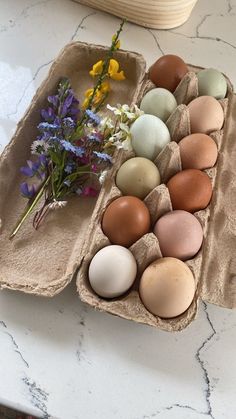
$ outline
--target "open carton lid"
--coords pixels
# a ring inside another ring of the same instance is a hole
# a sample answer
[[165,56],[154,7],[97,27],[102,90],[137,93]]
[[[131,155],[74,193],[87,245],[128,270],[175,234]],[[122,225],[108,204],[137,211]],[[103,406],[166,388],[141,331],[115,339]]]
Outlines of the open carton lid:
[[[84,91],[92,85],[88,70],[97,61],[103,58],[108,48],[77,42],[66,46],[52,65],[48,76],[37,91],[28,110],[18,125],[16,133],[0,158],[0,216],[2,220],[2,227],[0,237],[0,288],[7,288],[33,294],[51,297],[57,294],[68,284],[86,256],[88,249],[88,242],[91,238],[94,224],[97,220],[97,211],[104,196],[110,188],[109,179],[104,185],[96,203],[94,198],[79,199],[76,197],[72,198],[66,207],[49,215],[36,234],[29,218],[13,241],[9,241],[8,236],[24,207],[26,201],[20,196],[19,187],[21,179],[19,168],[23,165],[30,154],[30,146],[37,133],[37,128],[40,118],[40,110],[45,106],[47,96],[55,90],[60,79],[65,76],[71,80],[73,89],[81,100]],[[236,306],[236,266],[234,259],[236,252],[236,229],[235,216],[236,190],[236,145],[234,136],[236,131],[236,97],[229,88],[228,98],[229,102],[225,121],[223,139],[218,158],[217,171],[213,196],[208,213],[207,234],[203,244],[203,255],[199,270],[199,280],[197,295],[207,301],[231,308]],[[147,80],[145,59],[139,54],[120,50],[116,52],[119,61],[127,76],[123,83],[114,83],[113,90],[109,97],[109,104],[136,102],[144,90]],[[81,294],[81,282],[77,278],[77,287],[82,300],[87,301]],[[198,71],[199,67],[191,66],[190,70]],[[113,314],[121,314],[115,310]],[[191,319],[196,315],[192,312]]]
[[[23,210],[26,203],[25,199],[20,196],[19,187],[21,181],[20,168],[30,156],[30,146],[33,140],[38,135],[37,126],[40,121],[40,110],[46,106],[47,97],[55,91],[59,82],[62,77],[68,77],[77,96],[82,100],[85,90],[91,87],[92,81],[89,71],[93,64],[104,57],[107,51],[106,47],[77,42],[66,45],[50,68],[49,74],[37,91],[25,115],[18,124],[17,129],[10,143],[5,149],[0,159],[0,216],[2,223],[0,234],[0,288],[7,288],[44,296],[52,297],[61,291],[70,282],[82,259],[82,249],[85,236],[96,201],[94,198],[79,199],[78,197],[72,197],[66,207],[49,215],[43,224],[36,233],[32,226],[32,216],[25,222],[13,241],[8,240],[10,233]],[[110,104],[136,102],[137,88],[141,83],[145,72],[145,63],[143,57],[136,53],[121,50],[116,52],[116,56],[125,72],[127,77],[122,83],[114,83],[109,99]]]

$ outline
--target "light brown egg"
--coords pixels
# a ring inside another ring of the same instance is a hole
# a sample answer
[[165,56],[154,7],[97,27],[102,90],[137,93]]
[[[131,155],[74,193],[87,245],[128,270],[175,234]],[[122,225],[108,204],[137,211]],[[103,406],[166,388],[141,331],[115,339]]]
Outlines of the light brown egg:
[[109,239],[111,243],[127,247],[131,246],[136,241],[150,231],[150,215],[148,209],[144,203],[138,198],[130,196],[124,196],[113,201],[106,209],[102,221],[102,228],[104,233]]
[[224,115],[223,110],[220,104],[214,97],[208,96],[200,96],[195,99],[188,104],[188,108],[190,117],[191,133],[203,133],[208,134],[214,131],[219,130],[222,128],[224,121]]
[[212,188],[211,181],[208,175],[200,170],[194,169],[187,169],[179,172],[170,179],[167,184],[173,209],[177,210],[177,209],[191,212],[195,212],[200,210],[206,208],[209,203],[211,199],[212,193]]
[[195,294],[195,284],[193,274],[186,264],[178,259],[168,257],[158,259],[148,266],[141,277],[139,291],[141,299],[148,311],[157,316],[164,318],[172,318],[178,316],[186,311],[192,302]]
[[175,210],[170,212],[169,212],[159,218],[154,227],[154,234],[157,236],[162,254],[165,257],[174,257],[183,260],[190,259],[196,255],[202,245],[203,235],[203,231],[200,223],[196,217],[187,211],[179,210]]
[[176,88],[182,79],[188,71],[188,68],[184,61],[179,57],[175,55],[168,54],[163,56],[156,61],[151,67],[149,71],[149,77],[154,84],[158,87],[164,88],[170,91],[170,92],[174,92]]
[[187,136],[182,139],[179,143],[180,153],[182,165],[182,169],[198,169],[202,170],[204,169],[213,167],[216,163],[218,150],[215,141],[211,137],[205,134],[196,133]]

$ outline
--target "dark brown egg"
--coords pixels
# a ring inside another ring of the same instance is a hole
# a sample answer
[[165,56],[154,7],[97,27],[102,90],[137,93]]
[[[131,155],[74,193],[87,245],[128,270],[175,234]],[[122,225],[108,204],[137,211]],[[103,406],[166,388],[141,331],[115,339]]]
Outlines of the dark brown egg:
[[194,169],[187,169],[180,172],[175,175],[168,181],[167,186],[168,187],[173,209],[176,210],[184,210],[192,213],[202,209],[206,208],[209,203],[211,199],[212,193],[212,188],[211,181],[208,175],[200,170]]
[[176,88],[182,79],[188,71],[188,68],[184,61],[179,57],[175,55],[165,55],[158,59],[151,67],[149,71],[149,77],[154,84],[158,87],[164,88],[172,92],[174,92]]
[[136,241],[150,231],[150,215],[148,209],[144,203],[138,198],[130,196],[124,196],[113,201],[106,209],[102,221],[102,228],[104,233],[109,239],[111,243],[127,247],[131,246]]

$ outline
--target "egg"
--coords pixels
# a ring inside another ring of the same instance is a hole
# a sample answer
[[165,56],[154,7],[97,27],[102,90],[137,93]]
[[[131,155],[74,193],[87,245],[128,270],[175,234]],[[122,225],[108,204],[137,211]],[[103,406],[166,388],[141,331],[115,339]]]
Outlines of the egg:
[[218,150],[216,144],[212,138],[209,135],[196,133],[187,136],[182,139],[179,143],[179,147],[181,160],[183,169],[198,169],[202,170],[204,169],[213,167],[216,163]]
[[107,236],[111,243],[127,247],[130,246],[144,235],[150,231],[150,215],[147,207],[139,198],[130,196],[124,196],[116,199],[108,206],[104,213],[102,220],[102,228],[105,235]]
[[172,92],[174,92],[176,88],[182,79],[188,71],[188,67],[185,63],[179,56],[169,54],[163,56],[156,61],[151,67],[149,71],[149,77],[154,84],[158,87],[164,88]]
[[144,114],[139,117],[132,125],[130,130],[132,147],[134,149],[136,156],[140,157],[144,157],[153,161],[161,151],[170,141],[170,135],[169,131],[167,127],[161,119],[153,115]]
[[140,109],[146,114],[154,115],[158,117],[165,122],[177,107],[177,103],[175,98],[173,94],[167,90],[163,88],[154,88],[147,93],[143,98],[140,105]]
[[204,96],[204,95],[216,97],[214,98],[219,99],[225,98],[227,91],[227,83],[225,78],[222,73],[217,70],[211,68],[209,69],[205,69],[201,70],[197,73],[198,83],[199,96]]
[[183,260],[190,259],[196,255],[202,245],[203,237],[203,231],[200,223],[196,217],[187,211],[179,210],[174,210],[163,215],[156,223],[154,229],[154,233],[158,239],[161,251],[164,257],[174,257]]
[[194,169],[187,169],[179,172],[170,179],[167,184],[173,209],[179,209],[191,212],[195,212],[200,210],[206,208],[209,203],[211,199],[212,193],[212,188],[211,181],[208,175],[200,170]]
[[135,157],[130,159],[123,163],[117,173],[116,178],[116,183],[117,187],[121,190],[122,194],[127,195],[131,195],[142,199],[153,189],[160,184],[160,180],[161,182],[159,171],[153,162],[145,158],[141,157]]
[[180,315],[186,311],[192,302],[195,294],[195,284],[193,274],[187,265],[183,262],[175,258],[169,257],[161,258],[156,260],[146,268],[141,277],[139,291],[142,302],[149,312],[157,316],[164,318],[172,318]]
[[214,97],[208,96],[200,96],[189,103],[187,107],[189,111],[191,131],[191,133],[203,133],[208,134],[214,131],[219,130],[222,128],[224,121],[224,115],[223,110],[220,104]]
[[97,253],[95,255],[90,263],[88,275],[90,284],[93,290],[100,296],[106,298],[115,298],[125,293],[132,285],[135,279],[137,272],[137,266],[135,258],[129,250],[121,246],[111,245],[102,249]]

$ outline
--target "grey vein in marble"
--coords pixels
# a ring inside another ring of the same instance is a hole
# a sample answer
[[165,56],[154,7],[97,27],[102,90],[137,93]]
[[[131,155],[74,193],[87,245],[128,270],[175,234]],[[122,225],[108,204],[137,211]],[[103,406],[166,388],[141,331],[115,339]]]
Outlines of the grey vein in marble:
[[211,385],[208,372],[203,360],[201,358],[201,354],[203,350],[204,350],[207,343],[216,335],[216,331],[211,320],[207,311],[207,306],[205,302],[203,301],[204,312],[205,312],[207,320],[210,325],[212,331],[210,335],[206,338],[198,349],[196,354],[196,358],[201,367],[201,368],[203,372],[204,381],[206,386],[205,393],[206,397],[206,401],[208,409],[206,413],[213,419],[214,419],[213,413],[212,412],[212,408],[210,400],[211,392]]
[[47,419],[50,417],[47,410],[47,407],[46,402],[47,404],[49,394],[38,386],[35,381],[31,380],[26,375],[22,380],[23,382],[27,387],[30,394],[31,398],[30,400],[33,406],[40,411],[43,415],[43,419]]
[[11,333],[10,333],[6,331],[4,333],[9,336],[10,339],[13,345],[14,349],[14,350],[20,357],[23,362],[27,368],[29,368],[29,364],[28,363],[23,356],[19,348],[19,347]]
[[77,34],[79,30],[80,29],[84,29],[83,23],[84,23],[87,18],[91,16],[96,15],[96,12],[91,12],[93,13],[90,13],[82,18],[80,22],[77,26],[72,36],[71,37],[71,41],[73,41],[77,35]]
[[152,32],[152,30],[146,28],[146,29],[152,36],[158,48],[158,49],[161,53],[163,55],[165,54],[157,38],[155,33]]

